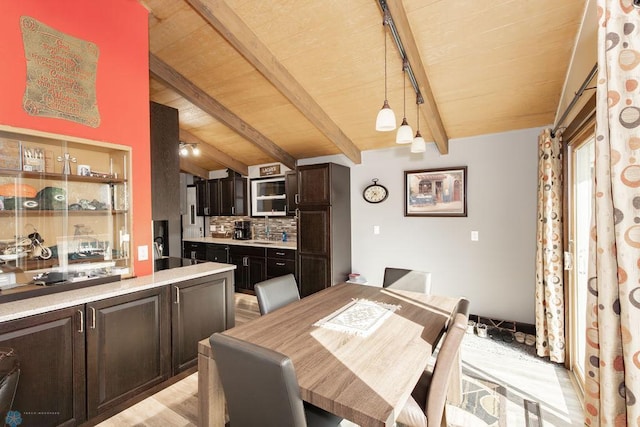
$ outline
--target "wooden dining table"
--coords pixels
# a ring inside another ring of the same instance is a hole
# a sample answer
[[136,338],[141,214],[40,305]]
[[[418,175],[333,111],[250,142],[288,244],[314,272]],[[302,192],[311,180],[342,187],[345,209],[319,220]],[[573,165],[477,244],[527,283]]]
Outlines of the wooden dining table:
[[[445,331],[445,324],[460,299],[356,284],[340,283],[223,333],[274,350],[288,356],[293,362],[303,400],[362,426],[392,426],[396,418],[428,363],[434,349]],[[224,394],[215,363],[215,356],[207,339],[199,342],[199,426],[225,426]],[[366,336],[316,325],[320,320],[330,318],[333,313],[338,313],[354,301],[375,302],[382,306],[396,308],[377,327],[374,331]]]

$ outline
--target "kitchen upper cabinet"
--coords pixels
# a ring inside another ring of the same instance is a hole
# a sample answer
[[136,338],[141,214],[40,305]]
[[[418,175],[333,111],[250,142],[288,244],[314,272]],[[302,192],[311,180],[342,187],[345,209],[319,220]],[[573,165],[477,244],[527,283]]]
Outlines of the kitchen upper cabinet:
[[85,335],[84,306],[81,305],[12,321],[0,323],[0,347],[9,347],[15,350],[20,361],[20,375],[12,409],[21,413],[23,426],[74,426],[86,421],[85,386]]
[[198,342],[216,332],[221,332],[235,326],[234,288],[232,277],[232,272],[222,275],[210,276],[177,283],[171,285],[172,359],[173,363],[172,370],[175,375],[189,368],[197,365],[197,353]]
[[121,296],[102,300],[87,304],[86,309],[87,375],[87,417],[91,418],[119,404],[168,379],[171,371],[170,332],[168,294],[168,287],[164,286]]
[[286,204],[286,211],[287,215],[291,216],[295,216],[297,207],[298,191],[297,171],[293,170],[285,173],[285,182]]
[[196,195],[196,214],[199,216],[215,216],[220,215],[220,182],[216,179],[211,180],[199,180],[195,181]]
[[[317,165],[312,165],[297,167],[298,204],[298,208],[309,205],[327,205],[331,203],[331,197],[333,189],[332,184],[331,168],[330,164],[321,164]],[[347,174],[346,183],[343,184],[349,187],[349,178]]]
[[325,163],[316,165],[300,166],[297,170],[299,198],[297,228],[298,235],[297,250],[298,279],[302,297],[306,296],[337,283],[345,281],[351,270],[350,171],[348,167],[332,163]]
[[248,211],[247,192],[247,179],[235,172],[230,170],[229,176],[225,178],[205,180],[199,180],[195,182],[196,192],[196,214],[199,216],[246,216]]

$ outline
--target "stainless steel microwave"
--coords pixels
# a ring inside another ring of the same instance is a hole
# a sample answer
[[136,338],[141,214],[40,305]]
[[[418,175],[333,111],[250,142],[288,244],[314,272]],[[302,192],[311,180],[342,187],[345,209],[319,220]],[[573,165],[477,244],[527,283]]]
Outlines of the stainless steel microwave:
[[285,178],[282,176],[268,178],[251,180],[251,216],[286,216],[286,201]]

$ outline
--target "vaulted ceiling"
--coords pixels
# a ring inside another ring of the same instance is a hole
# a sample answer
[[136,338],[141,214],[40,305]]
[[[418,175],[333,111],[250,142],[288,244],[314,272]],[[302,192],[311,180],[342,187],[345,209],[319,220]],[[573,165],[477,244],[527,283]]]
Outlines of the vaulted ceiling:
[[[387,36],[388,100],[400,123],[403,111],[403,88],[406,88],[406,116],[415,133],[418,113],[411,84],[403,82],[402,60],[383,21],[383,13],[378,0],[291,0],[269,1],[243,0],[140,0],[149,11],[150,53],[150,100],[178,109],[182,141],[199,143],[203,153],[183,163],[183,168],[196,174],[229,167],[244,173],[249,165],[279,162],[292,167],[297,159],[342,153],[358,164],[362,151],[395,146],[395,132],[375,132],[375,119],[384,99],[384,41]],[[426,102],[419,107],[420,130],[426,141],[435,143],[442,154],[447,152],[449,139],[541,126],[553,123],[586,0],[445,0],[386,0]]]

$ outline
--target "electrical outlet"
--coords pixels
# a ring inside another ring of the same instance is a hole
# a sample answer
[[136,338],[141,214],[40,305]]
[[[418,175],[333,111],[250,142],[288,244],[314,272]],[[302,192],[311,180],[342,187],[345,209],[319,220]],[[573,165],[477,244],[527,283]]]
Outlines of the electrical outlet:
[[373,233],[376,235],[380,234],[380,226],[376,225],[374,225],[373,228]]
[[143,261],[148,260],[149,255],[148,252],[149,248],[148,245],[144,245],[142,246],[138,246],[138,259],[139,261]]
[[478,241],[479,239],[479,232],[477,231],[471,231],[471,240],[474,241]]

